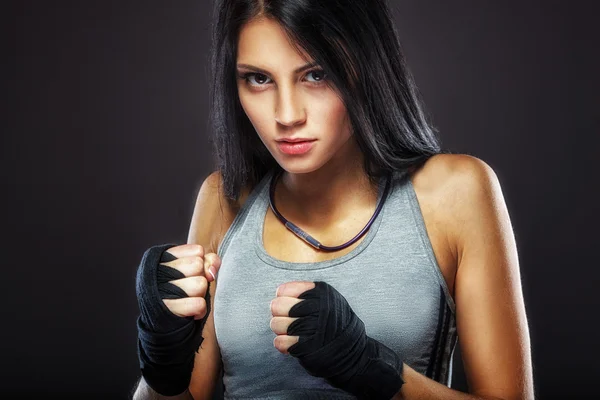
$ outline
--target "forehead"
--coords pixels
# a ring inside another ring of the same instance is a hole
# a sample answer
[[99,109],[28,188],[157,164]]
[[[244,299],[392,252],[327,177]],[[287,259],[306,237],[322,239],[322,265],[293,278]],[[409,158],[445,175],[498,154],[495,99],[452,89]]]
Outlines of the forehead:
[[299,63],[311,61],[311,57],[301,50],[294,47],[284,30],[277,22],[267,18],[261,18],[252,20],[245,24],[240,31],[238,39],[238,49],[237,62],[242,63],[267,65],[271,65],[278,68],[288,68],[292,69],[297,67]]

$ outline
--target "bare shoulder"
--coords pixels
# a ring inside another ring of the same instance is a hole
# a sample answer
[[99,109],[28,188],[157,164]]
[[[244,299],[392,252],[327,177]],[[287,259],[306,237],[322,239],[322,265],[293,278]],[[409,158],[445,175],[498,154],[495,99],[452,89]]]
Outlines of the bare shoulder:
[[222,176],[219,171],[214,171],[204,180],[199,190],[195,203],[187,242],[200,244],[205,247],[205,253],[211,252],[216,253],[220,243],[249,194],[250,188],[245,188],[237,201],[233,201],[225,196]]
[[429,192],[435,191],[440,192],[446,191],[450,189],[455,189],[459,186],[468,185],[464,189],[472,190],[474,185],[476,187],[483,183],[489,183],[489,179],[495,179],[495,173],[491,167],[484,161],[474,156],[463,154],[438,154],[428,159],[426,163],[413,175],[412,180],[414,185],[418,185],[422,190]]
[[438,154],[430,158],[419,170],[415,172],[411,179],[416,190],[420,192],[422,196],[430,201],[432,205],[440,211],[445,218],[452,219],[460,218],[466,212],[472,212],[474,207],[480,207],[489,205],[490,201],[498,201],[501,194],[499,182],[495,171],[484,161],[476,157],[464,154]]
[[447,277],[450,288],[453,284],[453,276],[459,264],[466,237],[464,232],[474,228],[474,222],[485,223],[493,221],[494,210],[505,209],[498,179],[492,168],[482,160],[473,156],[462,154],[438,154],[430,158],[410,177],[418,198],[438,260]]

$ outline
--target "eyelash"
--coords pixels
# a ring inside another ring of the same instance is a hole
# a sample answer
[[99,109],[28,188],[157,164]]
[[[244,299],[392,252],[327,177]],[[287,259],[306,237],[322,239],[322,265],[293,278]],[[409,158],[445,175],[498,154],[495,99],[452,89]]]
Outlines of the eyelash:
[[[249,72],[247,73],[243,73],[239,75],[239,78],[244,80],[247,85],[253,88],[260,88],[265,86],[269,83],[256,84],[252,84],[249,80],[250,77],[255,76],[262,76],[268,79],[271,79],[266,75],[261,73],[253,72]],[[313,82],[308,83],[314,86],[321,86],[326,79],[327,75],[322,69],[314,69],[306,73],[305,77],[313,73],[318,73],[322,75],[322,77],[319,81]]]

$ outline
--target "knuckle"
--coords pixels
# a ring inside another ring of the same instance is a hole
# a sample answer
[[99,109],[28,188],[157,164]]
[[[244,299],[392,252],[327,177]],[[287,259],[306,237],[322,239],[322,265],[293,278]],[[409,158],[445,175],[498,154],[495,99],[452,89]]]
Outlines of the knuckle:
[[279,351],[283,353],[285,353],[286,349],[286,347],[284,339],[282,336],[276,336],[274,340],[274,347]]
[[177,309],[176,305],[177,305],[176,301],[175,301],[172,299],[162,299],[163,302],[169,311],[173,314],[177,316],[183,316]]
[[178,246],[185,255],[187,257],[203,257],[204,255],[204,249],[202,245],[193,243],[189,243],[182,245]]
[[195,243],[191,243],[187,245],[190,247],[191,252],[196,253],[200,253],[203,249],[202,245]]
[[207,281],[205,277],[203,276],[195,276],[197,277],[193,277],[193,281],[194,289],[196,293],[201,296],[204,296],[207,288]]
[[194,256],[192,257],[191,258],[191,263],[196,265],[200,265],[204,262],[203,261],[202,257],[198,256]]
[[189,314],[190,313],[194,313],[197,307],[196,304],[196,302],[193,297],[188,297],[180,299],[183,300],[183,306]]
[[211,253],[204,256],[204,263],[207,268],[211,265],[215,264],[214,263],[214,258]]
[[197,299],[196,304],[196,310],[195,314],[201,317],[204,317],[206,314],[207,310],[206,303],[204,299],[205,298],[195,298]]
[[198,275],[202,272],[202,266],[203,262],[202,258],[197,256],[194,256],[189,258],[188,263],[189,273],[191,276]]
[[214,253],[210,253],[205,256],[205,259],[208,259],[211,265],[218,266],[222,263],[221,262],[220,257],[216,254]]
[[195,280],[199,282],[199,283],[205,287],[208,283],[206,277],[202,275],[194,277]]

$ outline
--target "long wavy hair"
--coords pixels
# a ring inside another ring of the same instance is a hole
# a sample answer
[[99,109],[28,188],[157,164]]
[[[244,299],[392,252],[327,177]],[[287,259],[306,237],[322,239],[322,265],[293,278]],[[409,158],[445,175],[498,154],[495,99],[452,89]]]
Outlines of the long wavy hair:
[[257,17],[266,17],[278,22],[296,47],[306,52],[327,73],[328,84],[337,91],[346,107],[354,136],[364,155],[364,170],[373,181],[388,173],[406,173],[422,164],[431,156],[441,152],[437,130],[432,126],[422,104],[421,98],[404,58],[388,5],[385,0],[215,0],[213,9],[212,42],[210,57],[210,121],[212,126],[217,168],[221,173],[225,195],[232,200],[238,199],[244,186],[252,187],[271,169],[281,168],[261,141],[243,109],[238,96],[236,77],[236,67],[238,35],[244,24]]

